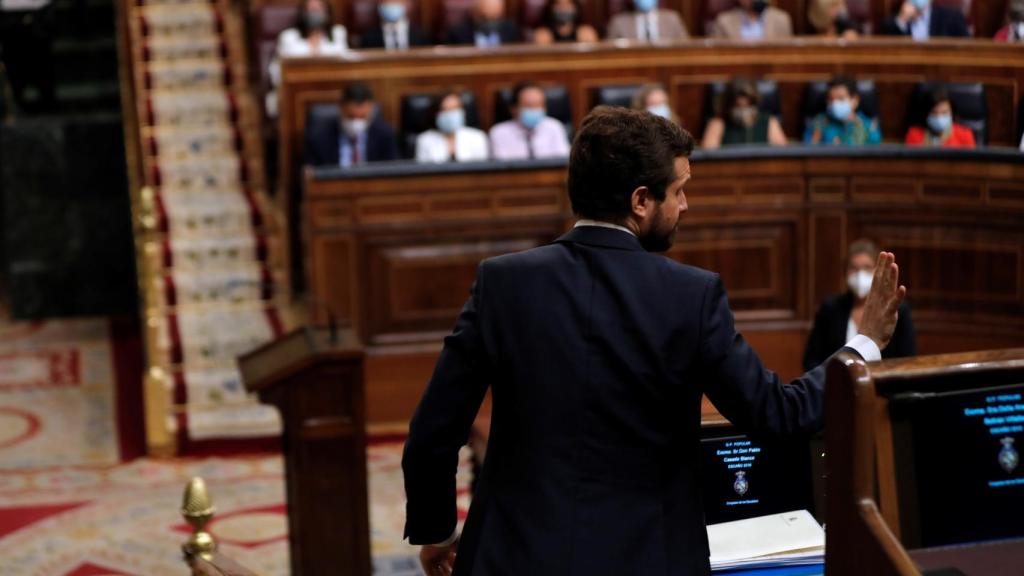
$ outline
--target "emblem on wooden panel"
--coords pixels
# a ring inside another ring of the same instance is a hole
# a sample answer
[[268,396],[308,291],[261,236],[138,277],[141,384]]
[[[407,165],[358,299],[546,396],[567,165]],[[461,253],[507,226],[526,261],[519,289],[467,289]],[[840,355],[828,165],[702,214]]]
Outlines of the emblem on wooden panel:
[[734,474],[736,475],[736,479],[733,485],[733,489],[739,496],[743,496],[747,493],[749,489],[749,485],[748,481],[745,476],[746,472],[744,471],[738,471]]
[[998,455],[998,460],[1001,467],[1008,473],[1012,473],[1016,468],[1021,460],[1018,452],[1013,446],[1015,440],[1011,437],[1006,437],[1000,440],[1003,446]]

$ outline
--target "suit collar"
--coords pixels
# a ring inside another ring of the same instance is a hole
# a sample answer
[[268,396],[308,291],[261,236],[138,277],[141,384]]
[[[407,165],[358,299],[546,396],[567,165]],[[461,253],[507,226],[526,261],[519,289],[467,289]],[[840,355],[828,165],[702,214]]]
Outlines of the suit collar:
[[580,226],[573,229],[555,241],[559,243],[573,243],[617,249],[635,251],[644,251],[638,238],[626,232],[610,228],[591,226]]

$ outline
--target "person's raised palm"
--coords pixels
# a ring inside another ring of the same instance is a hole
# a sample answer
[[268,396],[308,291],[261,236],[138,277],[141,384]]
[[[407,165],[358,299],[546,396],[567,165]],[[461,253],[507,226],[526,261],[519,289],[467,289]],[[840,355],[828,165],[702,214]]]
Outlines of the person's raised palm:
[[860,333],[872,339],[883,350],[891,340],[898,318],[898,310],[907,292],[906,287],[899,284],[899,270],[892,253],[881,252],[878,256],[871,288],[866,298],[860,324]]

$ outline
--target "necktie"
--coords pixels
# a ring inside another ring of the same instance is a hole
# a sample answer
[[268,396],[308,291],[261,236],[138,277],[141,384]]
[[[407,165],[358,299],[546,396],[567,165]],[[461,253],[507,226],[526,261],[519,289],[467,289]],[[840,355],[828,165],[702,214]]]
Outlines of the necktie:
[[360,155],[358,143],[358,138],[353,137],[349,139],[352,151],[351,156],[351,161],[352,165],[359,165],[362,161]]
[[644,23],[647,39],[649,41],[655,41],[655,34],[652,19],[649,14],[644,16]]
[[528,151],[528,159],[535,159],[536,157],[533,142],[532,143],[533,131],[529,129],[526,133],[526,140]]
[[398,37],[397,26],[391,26],[388,31],[388,35],[389,43],[388,49],[393,50],[397,50],[401,48]]

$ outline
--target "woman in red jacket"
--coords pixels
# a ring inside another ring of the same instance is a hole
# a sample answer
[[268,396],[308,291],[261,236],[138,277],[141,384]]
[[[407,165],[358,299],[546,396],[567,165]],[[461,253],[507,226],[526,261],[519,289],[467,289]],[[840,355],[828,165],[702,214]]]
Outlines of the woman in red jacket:
[[972,130],[962,125],[954,123],[952,105],[947,91],[942,88],[936,88],[924,100],[930,107],[924,126],[912,126],[907,133],[905,143],[909,145],[921,145],[954,148],[976,148],[976,143]]

